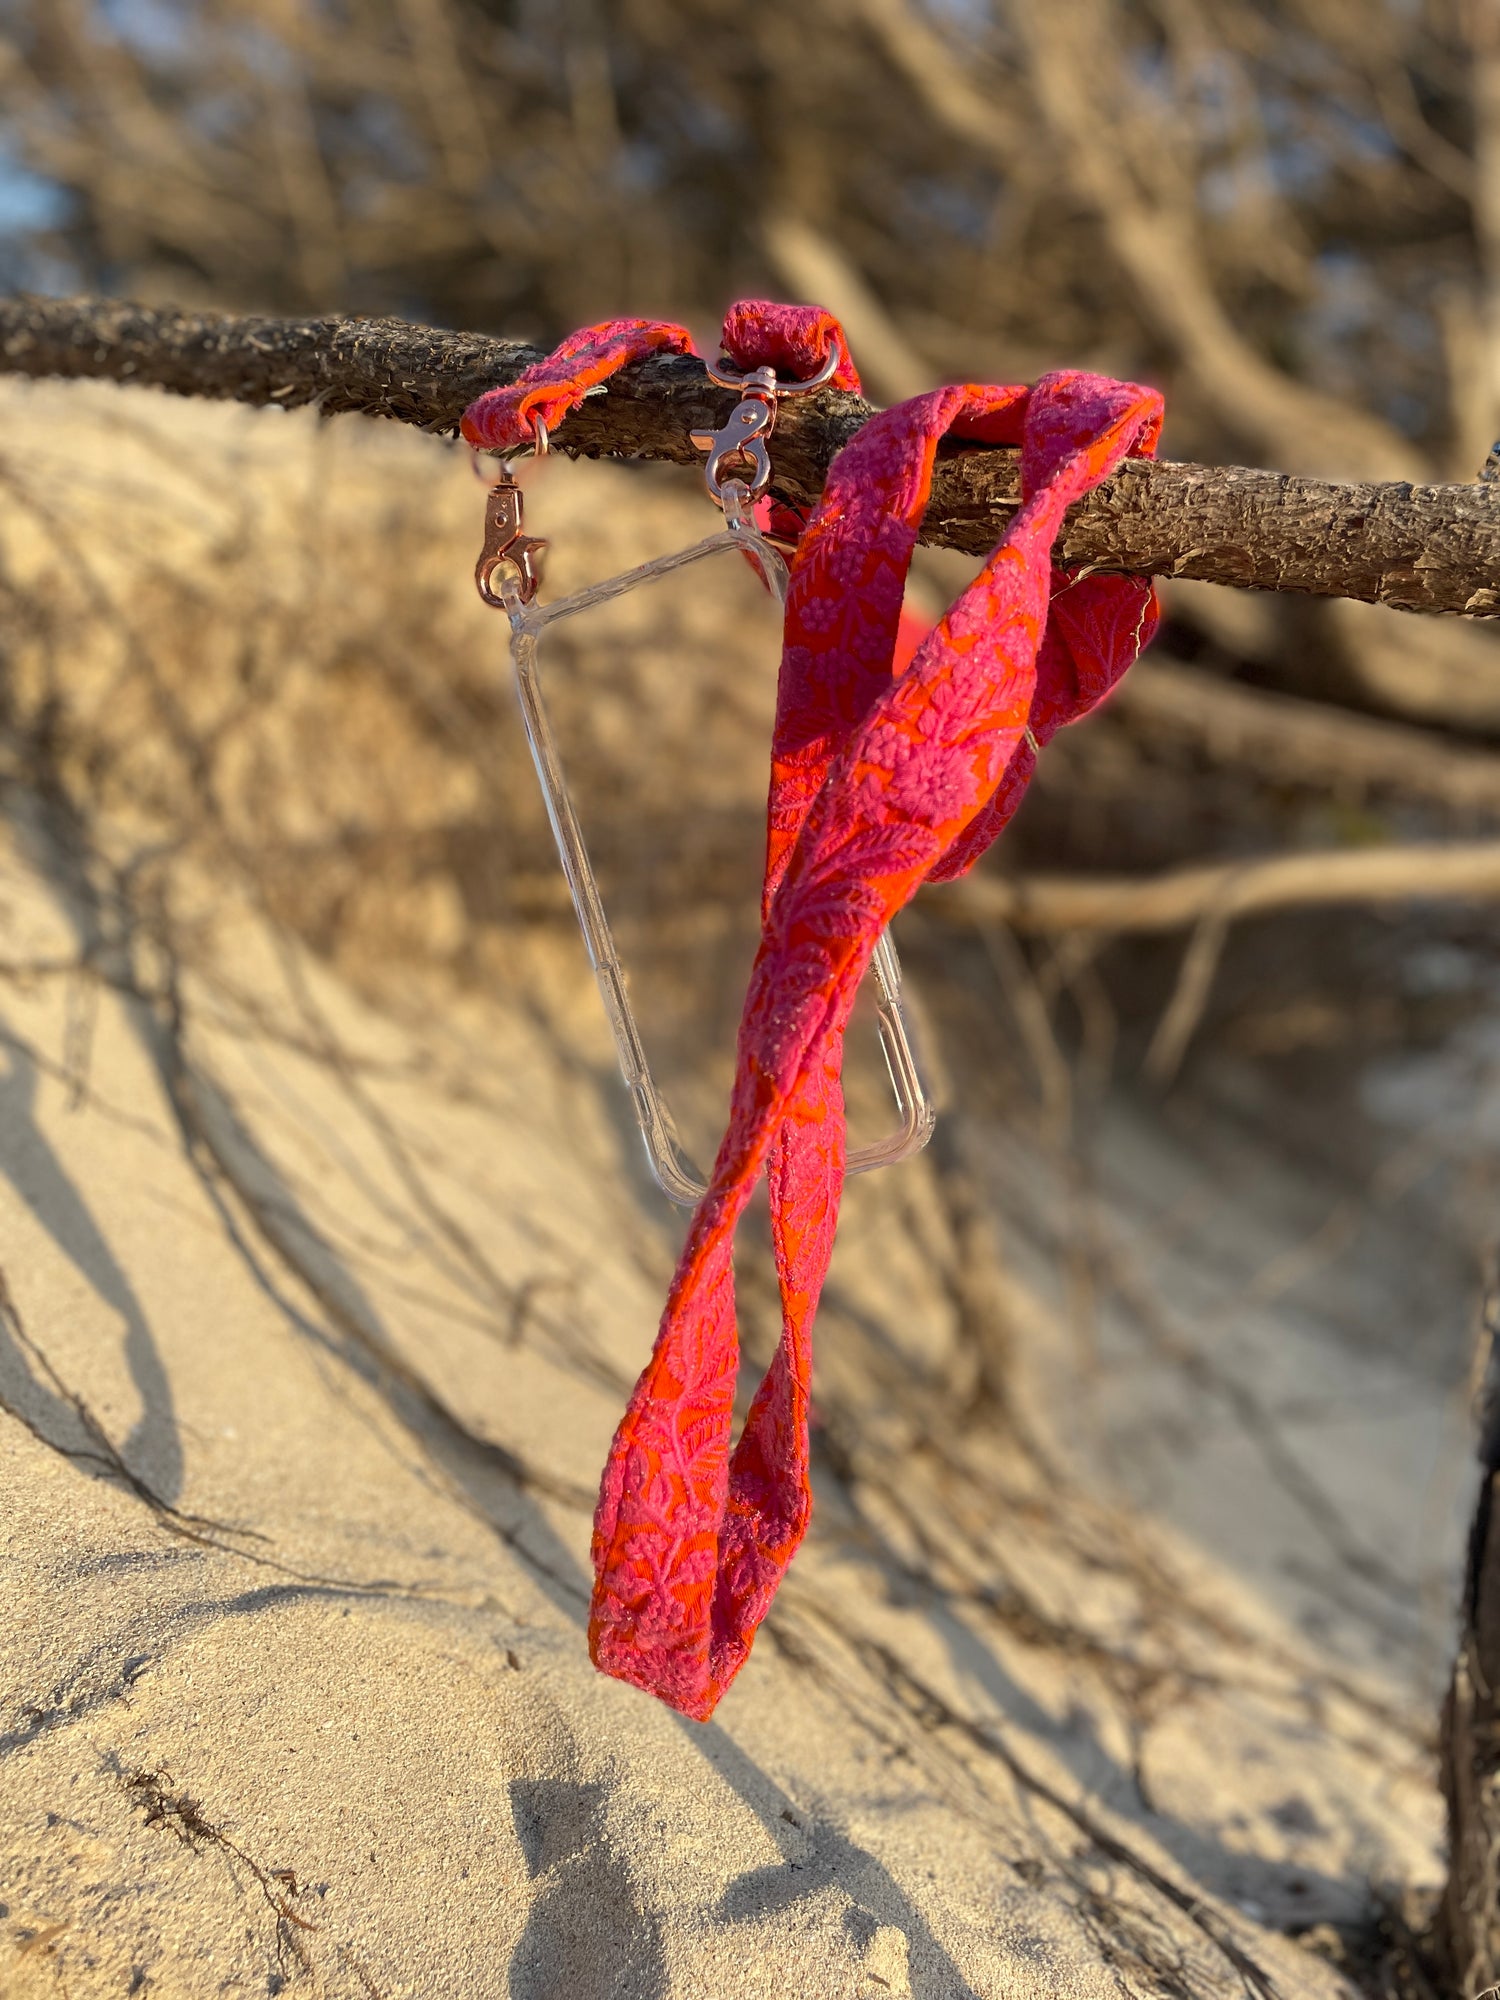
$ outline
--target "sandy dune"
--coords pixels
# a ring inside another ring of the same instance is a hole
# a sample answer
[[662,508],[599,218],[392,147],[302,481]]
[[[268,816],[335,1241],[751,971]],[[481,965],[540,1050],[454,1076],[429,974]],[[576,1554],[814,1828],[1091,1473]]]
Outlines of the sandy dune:
[[[416,508],[428,537],[436,623],[494,645],[464,596],[474,495],[438,445],[384,434],[327,446],[300,423],[7,390],[7,589],[17,626],[0,855],[0,1465],[6,1614],[0,1648],[0,1993],[30,1995],[632,1996],[1330,1996],[1354,1994],[1382,1951],[1381,1901],[1439,1879],[1439,1818],[1426,1741],[1461,1500],[1460,1305],[1435,1354],[1366,1353],[1349,1406],[1287,1422],[1292,1474],[1212,1374],[1242,1366],[1253,1398],[1339,1401],[1360,1279],[1346,1263],[1319,1289],[1223,1302],[1307,1233],[1321,1189],[1245,1186],[1273,1165],[1246,1141],[1209,1147],[1123,1103],[1110,1113],[1098,1213],[1175,1305],[1189,1358],[1164,1336],[1143,1356],[1108,1318],[1090,1389],[1060,1313],[1059,1210],[1048,1161],[1016,1128],[969,1132],[965,1185],[982,1189],[1004,1258],[966,1241],[937,1160],[853,1186],[821,1340],[817,1522],[772,1620],[714,1724],[698,1728],[591,1672],[583,1640],[592,1493],[614,1420],[650,1340],[680,1221],[646,1182],[579,955],[564,934],[514,949],[526,978],[460,979],[441,961],[454,904],[431,880],[349,888],[331,948],[312,952],[283,847],[257,866],[254,827],[348,810],[298,774],[331,755],[314,666],[288,667],[257,745],[228,751],[197,794],[162,703],[197,745],[227,732],[240,668],[212,601],[203,652],[161,634],[162,579],[225,530],[173,453],[314,493],[321,520]],[[131,491],[131,543],[96,556],[135,623],[134,653],[76,646],[34,495],[71,463],[91,529]],[[406,827],[458,810],[464,774],[351,699],[344,759]],[[1019,1345],[1010,1419],[961,1427],[944,1403],[981,1293]],[[306,625],[302,549],[270,501],[240,564]],[[746,1270],[748,1342],[763,1353],[766,1281]],[[1222,1203],[1174,1234],[1185,1181]],[[397,971],[365,979],[383,925]],[[1231,1198],[1244,1227],[1217,1242]]]

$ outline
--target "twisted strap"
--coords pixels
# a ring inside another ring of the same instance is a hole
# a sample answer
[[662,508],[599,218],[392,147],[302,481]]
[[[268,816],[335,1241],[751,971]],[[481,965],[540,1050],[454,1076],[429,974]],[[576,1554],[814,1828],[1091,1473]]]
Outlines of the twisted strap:
[[[832,1246],[844,1173],[843,1036],[857,987],[882,928],[926,880],[950,879],[971,866],[1016,811],[1042,742],[1105,695],[1155,628],[1151,584],[1121,577],[1070,577],[1049,562],[1064,511],[1131,454],[1150,455],[1160,432],[1161,400],[1153,391],[1070,370],[1026,388],[946,387],[874,416],[839,455],[793,561],[774,734],[761,940],[742,1018],[729,1123],[705,1197],[694,1214],[653,1350],[613,1441],[594,1523],[590,1646],[596,1665],[705,1720],[739,1669],[805,1530],[810,1510],[808,1427],[811,1329]],[[899,672],[894,666],[903,591],[942,436],[1021,445],[1022,506],[983,570]],[[781,1340],[732,1454],[730,1436],[738,1356],[732,1265],[734,1230],[761,1172],[767,1172],[783,1321]],[[739,366],[775,365],[811,375],[841,334],[826,314],[745,304],[726,321],[726,345]],[[568,343],[511,389],[492,392],[467,415],[540,390],[565,415],[569,349],[597,357],[606,335],[621,365],[682,332],[619,321]]]

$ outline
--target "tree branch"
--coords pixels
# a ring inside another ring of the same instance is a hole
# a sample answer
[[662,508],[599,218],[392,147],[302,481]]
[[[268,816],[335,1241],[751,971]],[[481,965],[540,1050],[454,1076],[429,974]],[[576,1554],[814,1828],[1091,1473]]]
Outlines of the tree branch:
[[[1059,551],[1066,564],[1364,600],[1417,611],[1500,616],[1500,492],[1488,487],[1325,482],[1244,468],[1130,461],[1068,516]],[[0,302],[0,371],[35,377],[94,378],[156,386],[177,394],[389,417],[438,433],[454,433],[464,407],[485,388],[512,380],[539,354],[519,342],[420,327],[389,318],[281,320],[152,309],[111,301],[55,301],[23,298]],[[699,462],[688,432],[722,423],[733,397],[710,384],[700,361],[659,356],[627,370],[567,421],[555,442],[566,454]],[[983,555],[996,543],[1017,503],[1017,453],[1002,448],[943,446],[922,537],[926,543]],[[803,506],[817,498],[834,455],[872,413],[860,397],[828,391],[786,405],[773,450],[776,493]]]
[[1427,730],[1356,714],[1331,704],[1266,691],[1219,678],[1153,651],[1134,668],[1111,697],[1110,711],[1156,749],[1167,743],[1205,755],[1218,768],[1234,765],[1273,785],[1296,784],[1333,798],[1362,798],[1374,793],[1422,802],[1451,816],[1500,817],[1500,758],[1493,751],[1456,745]]
[[1010,878],[985,871],[930,891],[923,904],[926,915],[966,927],[1001,922],[1037,935],[1089,929],[1108,935],[1169,932],[1209,919],[1225,922],[1288,908],[1484,899],[1500,896],[1500,840],[1313,851],[1190,866],[1144,877],[1035,876]]

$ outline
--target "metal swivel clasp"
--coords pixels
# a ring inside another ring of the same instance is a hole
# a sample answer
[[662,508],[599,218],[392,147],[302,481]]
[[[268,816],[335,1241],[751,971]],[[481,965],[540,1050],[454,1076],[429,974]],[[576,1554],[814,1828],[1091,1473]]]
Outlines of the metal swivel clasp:
[[813,378],[803,381],[780,381],[774,368],[767,365],[743,372],[726,363],[708,364],[707,375],[717,385],[741,390],[742,399],[719,430],[691,432],[693,447],[708,454],[703,473],[710,497],[722,508],[726,485],[732,480],[744,484],[753,503],[769,490],[772,468],[766,441],[774,430],[779,398],[816,390],[826,385],[836,372],[841,354],[833,348]]
[[[524,535],[524,497],[513,475],[511,460],[501,462],[497,478],[490,475],[494,461],[476,454],[473,467],[488,486],[484,538],[475,573],[476,585],[485,604],[507,610],[506,597],[493,586],[497,572],[510,572],[521,604],[531,604],[540,584],[540,557],[548,545],[545,539]],[[532,455],[545,458],[551,444],[546,421],[538,413],[530,419]]]
[[747,381],[745,397],[734,409],[718,431],[696,431],[690,434],[694,448],[707,454],[703,473],[711,497],[722,506],[722,488],[727,478],[741,479],[755,500],[768,490],[771,477],[771,463],[766,441],[774,429],[776,414],[776,384],[774,370],[766,369],[755,372],[769,378],[764,384]]
[[534,599],[540,582],[539,558],[547,545],[544,539],[527,536],[523,531],[523,496],[520,488],[508,475],[488,490],[483,547],[474,572],[481,599],[495,608],[505,608],[505,598],[494,588],[495,573],[509,570],[516,579],[521,603],[529,604]]

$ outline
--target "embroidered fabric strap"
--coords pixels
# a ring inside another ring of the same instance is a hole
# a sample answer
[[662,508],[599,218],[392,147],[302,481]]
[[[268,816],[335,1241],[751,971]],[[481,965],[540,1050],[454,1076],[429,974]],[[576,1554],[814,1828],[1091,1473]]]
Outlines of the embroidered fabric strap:
[[[924,881],[952,879],[973,865],[1020,805],[1040,745],[1104,697],[1154,631],[1157,605],[1149,582],[1114,576],[1071,577],[1049,561],[1065,510],[1128,456],[1154,452],[1163,410],[1156,391],[1067,370],[1026,389],[952,385],[875,415],[839,454],[793,560],[774,733],[761,939],[742,1018],[728,1128],[676,1271],[655,1345],[612,1444],[595,1519],[590,1646],[596,1665],[706,1720],[746,1657],[809,1519],[810,1334],[833,1243],[844,1172],[843,1037],[856,990],[882,928]],[[1022,505],[982,571],[899,672],[894,664],[905,579],[927,501],[940,438],[1020,444]],[[574,337],[509,388],[490,392],[464,416],[469,441],[506,450],[521,442],[528,409],[557,423],[610,368],[686,339],[680,328],[619,321]],[[733,1232],[761,1173],[766,1172],[783,1319],[782,1337],[732,1453],[730,1437],[738,1358],[732,1263]],[[841,332],[827,314],[746,302],[726,320],[725,347],[736,364],[810,376],[838,340],[841,387],[858,387]]]
[[[512,451],[533,440],[533,420],[540,415],[550,432],[580,405],[587,393],[626,366],[655,353],[687,355],[697,353],[689,332],[674,323],[621,318],[573,333],[543,360],[530,366],[513,384],[488,391],[468,407],[461,421],[461,435],[477,449]],[[790,307],[763,301],[740,301],[726,315],[722,338],[723,352],[743,370],[770,365],[788,380],[810,379],[824,363],[832,346],[841,356],[830,386],[858,392],[861,386],[840,324],[823,309]]]

